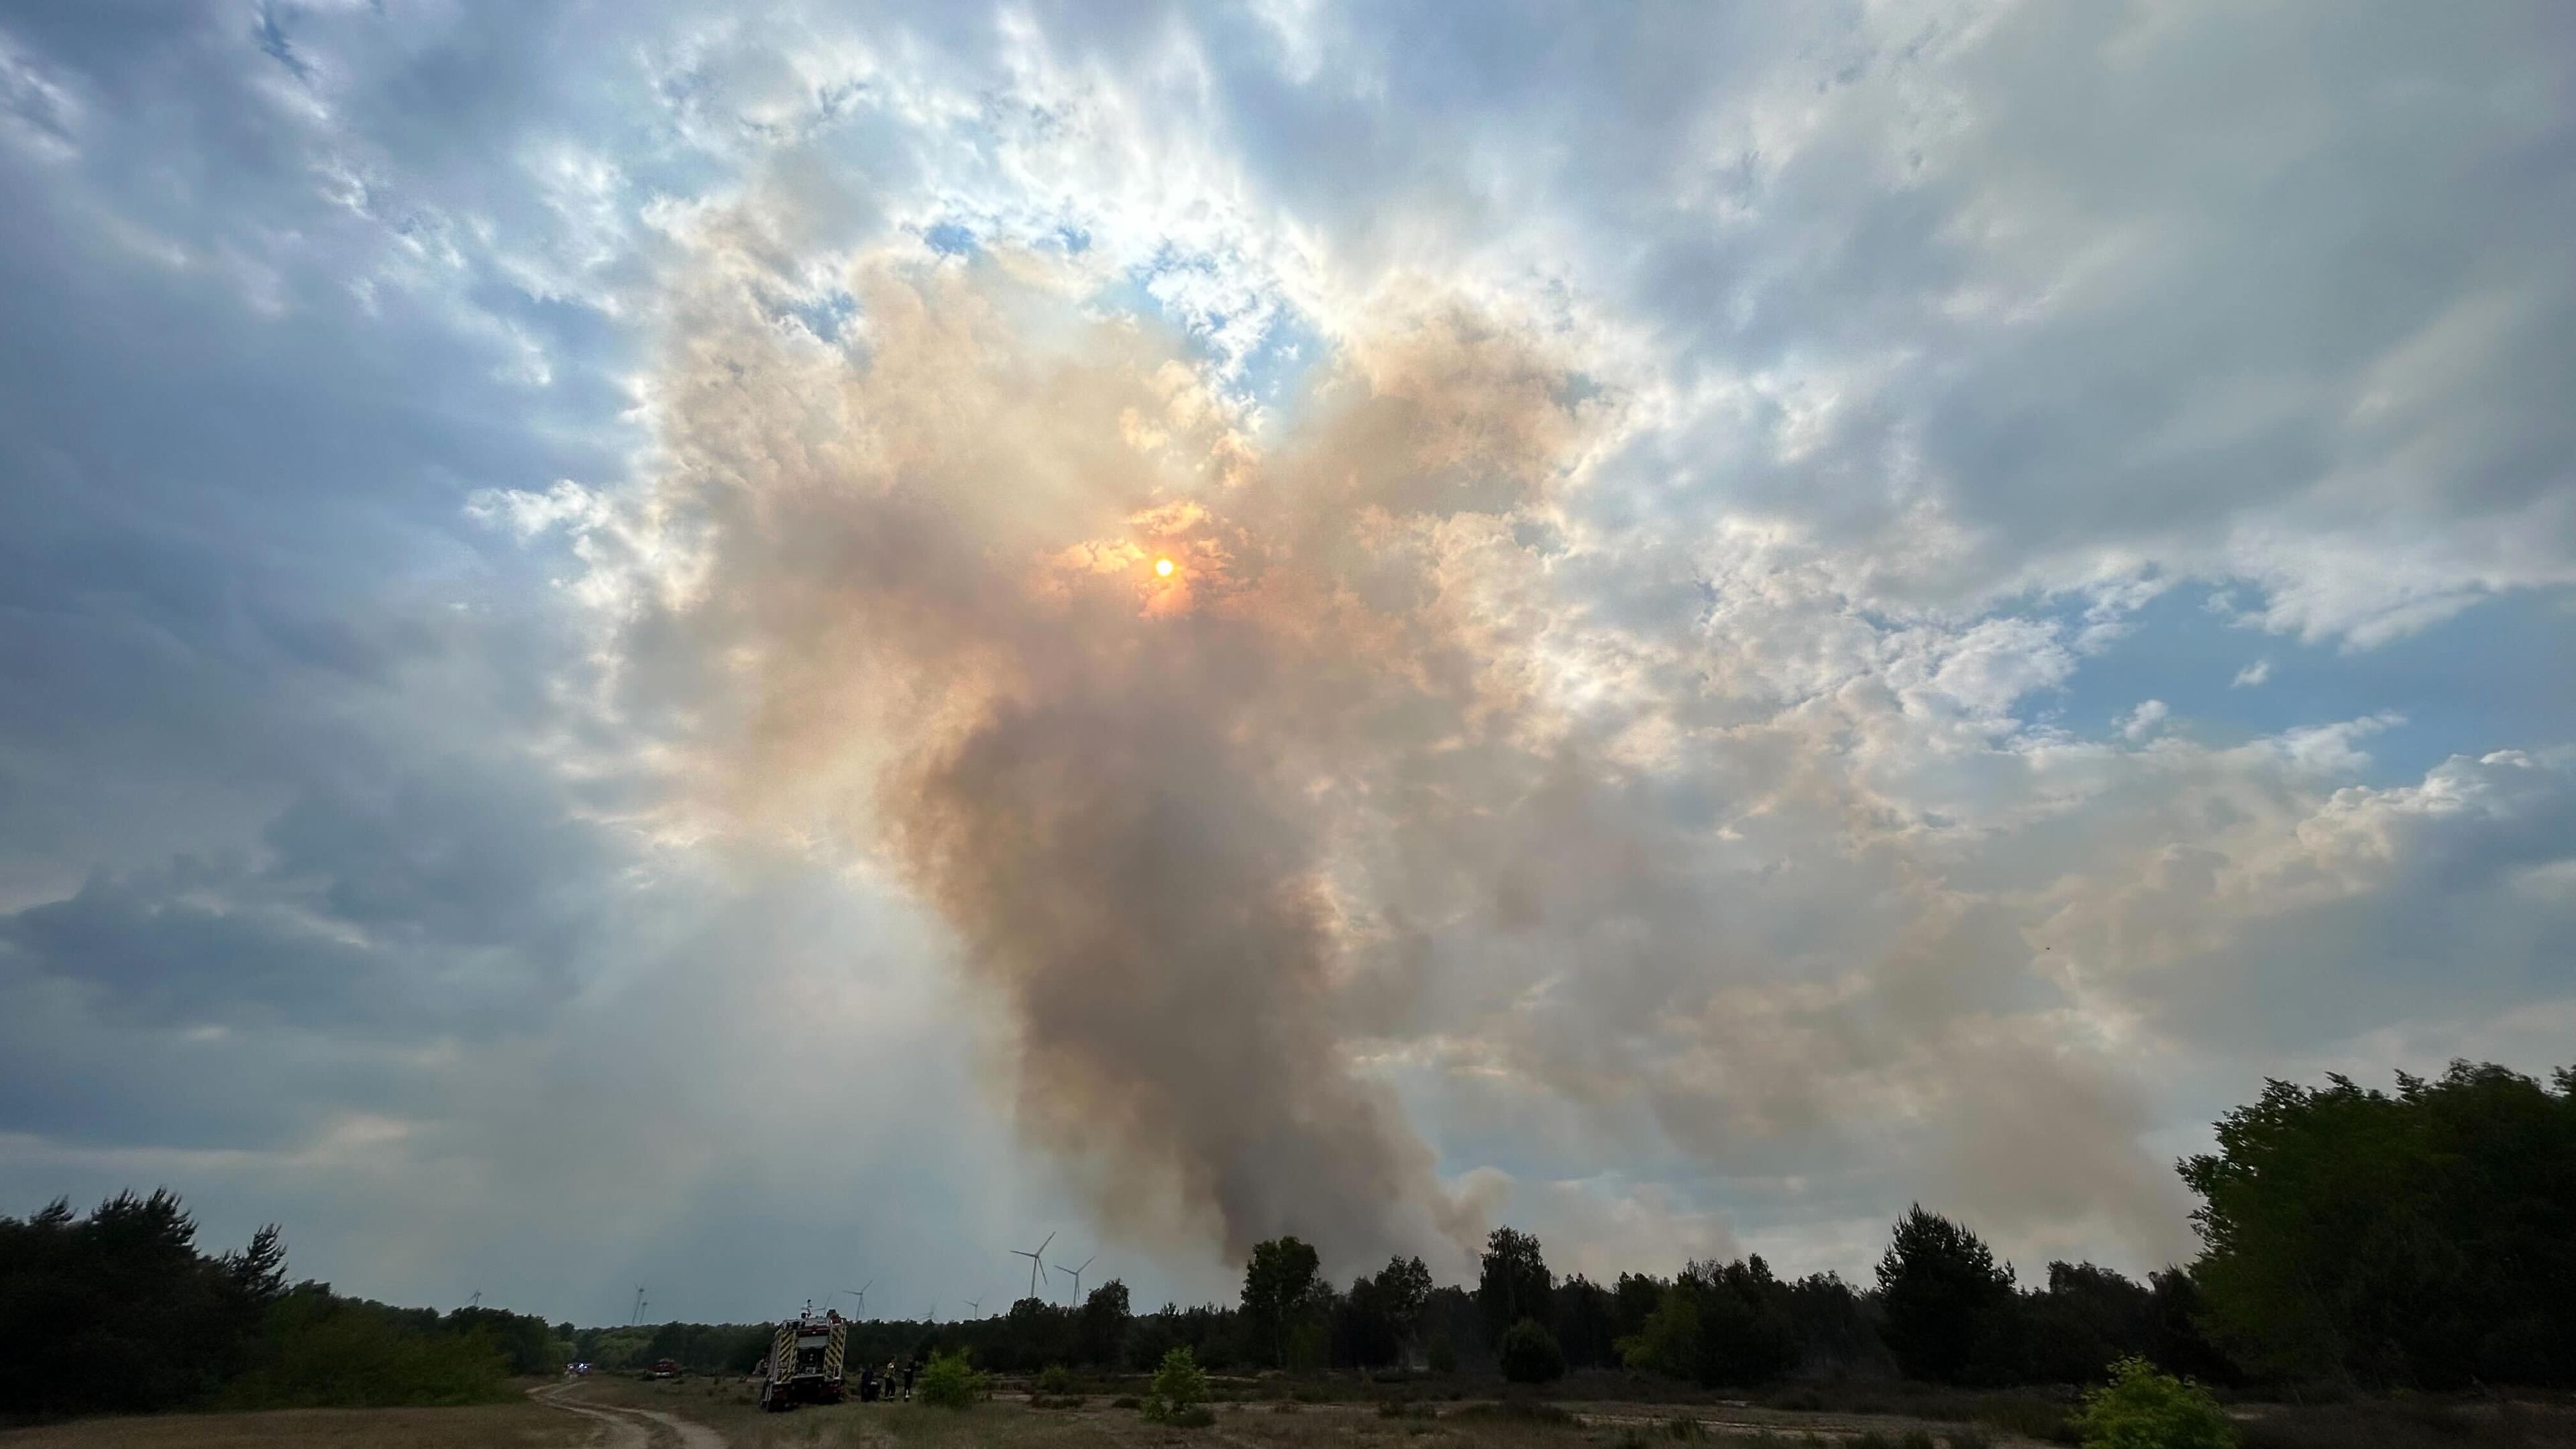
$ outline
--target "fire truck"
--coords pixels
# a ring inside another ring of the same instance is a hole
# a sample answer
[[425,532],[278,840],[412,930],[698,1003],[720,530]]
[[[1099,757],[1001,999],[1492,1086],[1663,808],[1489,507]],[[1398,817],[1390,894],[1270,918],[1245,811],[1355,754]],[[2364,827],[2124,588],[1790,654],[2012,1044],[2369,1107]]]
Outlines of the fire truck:
[[785,1411],[801,1403],[839,1403],[845,1398],[844,1365],[848,1325],[834,1309],[817,1316],[809,1304],[799,1317],[776,1326],[758,1403],[767,1411]]

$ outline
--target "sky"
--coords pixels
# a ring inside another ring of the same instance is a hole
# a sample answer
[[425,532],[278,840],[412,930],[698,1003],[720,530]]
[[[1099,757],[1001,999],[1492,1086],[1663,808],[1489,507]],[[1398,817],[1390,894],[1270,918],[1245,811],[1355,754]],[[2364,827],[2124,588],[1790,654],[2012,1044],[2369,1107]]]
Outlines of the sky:
[[1249,1242],[1297,1232],[1340,1278],[1408,1253],[1459,1282],[1482,1232],[1508,1222],[1595,1279],[1743,1253],[1862,1280],[1909,1202],[1962,1218],[2033,1280],[2057,1257],[2145,1272],[2195,1251],[2175,1163],[2266,1081],[2576,1060],[2576,15],[2561,4],[1757,5],[877,4],[0,3],[0,1213],[167,1184],[222,1245],[281,1221],[297,1275],[400,1303],[487,1303],[589,1322],[756,1320],[871,1282],[871,1313],[994,1311],[1027,1290],[1025,1247],[1158,1302],[1229,1301]]

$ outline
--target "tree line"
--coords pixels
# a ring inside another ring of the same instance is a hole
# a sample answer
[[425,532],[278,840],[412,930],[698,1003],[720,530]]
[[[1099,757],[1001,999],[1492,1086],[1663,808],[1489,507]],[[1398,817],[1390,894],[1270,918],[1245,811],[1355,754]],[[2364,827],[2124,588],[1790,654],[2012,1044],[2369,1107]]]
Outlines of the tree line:
[[[2576,1386],[2576,1068],[2542,1083],[2497,1066],[2456,1063],[2437,1080],[2400,1075],[2395,1093],[2366,1090],[2339,1076],[2314,1089],[2279,1082],[2217,1123],[2217,1150],[2177,1164],[2199,1200],[2200,1257],[2135,1280],[2098,1264],[2053,1262],[2028,1286],[1965,1224],[1915,1205],[1897,1219],[1870,1281],[1776,1275],[1760,1256],[1595,1281],[1553,1274],[1537,1238],[1506,1225],[1489,1235],[1473,1285],[1437,1286],[1420,1258],[1401,1256],[1339,1288],[1324,1278],[1316,1249],[1290,1235],[1255,1245],[1236,1302],[1135,1313],[1123,1281],[1105,1282],[1076,1306],[1023,1298],[1004,1313],[961,1324],[877,1319],[851,1326],[853,1363],[963,1350],[992,1370],[1147,1370],[1180,1347],[1209,1369],[1419,1369],[1544,1381],[1582,1368],[1645,1373],[1707,1386],[1754,1386],[1795,1377],[1895,1376],[1962,1385],[2093,1382],[2129,1358],[2219,1385],[2337,1380],[2371,1387]],[[745,1372],[768,1351],[769,1324],[579,1328],[491,1310],[406,1310],[332,1295],[327,1284],[285,1285],[283,1244],[270,1227],[239,1252],[204,1255],[176,1198],[126,1193],[79,1219],[60,1201],[25,1221],[0,1217],[0,1343],[0,1413],[20,1417],[210,1405],[460,1402],[500,1393],[507,1374],[551,1372],[574,1356],[617,1370],[669,1357],[699,1372]]]
[[1024,1300],[1001,1318],[934,1331],[1004,1370],[1054,1363],[1144,1369],[1178,1346],[1212,1367],[1461,1369],[1543,1381],[1571,1369],[1623,1369],[1714,1386],[1752,1386],[1794,1377],[1894,1375],[1957,1385],[2100,1382],[2117,1361],[2142,1358],[2170,1372],[2224,1385],[2335,1380],[2376,1388],[2452,1389],[2479,1383],[2576,1387],[2576,1068],[2541,1082],[2492,1064],[2455,1063],[2435,1080],[2399,1074],[2395,1093],[2364,1089],[2340,1075],[2319,1089],[2279,1082],[2217,1123],[2217,1150],[2177,1164],[2201,1204],[2194,1214],[2203,1253],[2138,1280],[2093,1263],[2052,1262],[2027,1286],[1967,1225],[1915,1205],[1898,1219],[1869,1283],[1826,1273],[1785,1280],[1759,1258],[1688,1264],[1670,1277],[1625,1272],[1609,1283],[1553,1275],[1534,1236],[1505,1226],[1488,1237],[1473,1287],[1435,1287],[1420,1259],[1400,1257],[1340,1289],[1323,1279],[1314,1247],[1288,1236],[1254,1246],[1237,1303],[1129,1317],[1124,1285],[1107,1284],[1079,1309]]
[[507,1398],[509,1376],[554,1371],[563,1345],[541,1319],[489,1309],[403,1309],[334,1294],[325,1283],[287,1284],[285,1245],[275,1225],[262,1228],[242,1250],[209,1254],[196,1247],[197,1226],[175,1195],[158,1190],[148,1196],[120,1192],[83,1217],[59,1199],[24,1220],[0,1216],[0,1366],[0,1418],[43,1419],[90,1413],[140,1413],[199,1407],[243,1408],[465,1403]]

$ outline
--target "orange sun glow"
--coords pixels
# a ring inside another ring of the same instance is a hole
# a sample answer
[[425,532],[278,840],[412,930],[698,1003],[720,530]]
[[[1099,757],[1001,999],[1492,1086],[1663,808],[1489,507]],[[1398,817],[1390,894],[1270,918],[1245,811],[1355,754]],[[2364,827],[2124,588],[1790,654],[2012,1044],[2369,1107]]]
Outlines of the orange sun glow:
[[1168,578],[1174,574],[1176,566],[1172,560],[1167,557],[1157,559],[1154,565],[1154,571],[1160,577]]

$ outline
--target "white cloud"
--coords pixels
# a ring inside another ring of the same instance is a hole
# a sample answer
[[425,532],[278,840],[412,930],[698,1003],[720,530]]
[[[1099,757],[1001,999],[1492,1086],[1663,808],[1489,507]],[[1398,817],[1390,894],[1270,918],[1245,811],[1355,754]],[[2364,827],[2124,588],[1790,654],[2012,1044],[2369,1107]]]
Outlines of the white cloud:
[[[304,1205],[300,1262],[368,1292],[446,1299],[455,1260],[599,1183],[656,1184],[595,1234],[501,1250],[551,1295],[692,1262],[708,1317],[758,1315],[740,1186],[886,1204],[876,1235],[954,1277],[1016,1216],[1075,1212],[1086,1167],[1018,1155],[962,1066],[993,1024],[899,884],[819,827],[754,844],[671,811],[690,731],[727,719],[774,629],[711,657],[637,634],[710,597],[709,542],[741,520],[650,504],[674,478],[858,477],[890,451],[867,368],[894,333],[850,283],[962,228],[1026,304],[980,321],[1038,354],[1104,318],[1174,367],[1136,414],[1165,444],[1235,425],[1250,459],[1299,456],[1300,381],[1369,366],[1436,301],[1529,348],[1573,428],[1528,499],[1378,536],[1333,574],[1379,614],[1433,607],[1452,631],[1405,688],[1476,708],[1390,712],[1305,783],[1337,934],[1330,1046],[1400,1095],[1452,1195],[1542,1223],[1560,1267],[1754,1246],[1798,1267],[1842,1266],[1911,1194],[1943,1193],[2021,1253],[2098,1253],[2137,1267],[2183,1249],[2169,1147],[2272,1070],[2548,1046],[2566,1011],[2566,738],[2489,738],[2475,698],[2568,651],[2564,610],[2451,651],[2441,686],[2387,665],[2392,644],[2576,585],[2565,94],[2531,16],[2273,7],[1689,10],[1641,36],[1579,16],[1298,4],[1256,11],[633,6],[582,23],[475,9],[280,11],[291,68],[231,20],[171,10],[143,40],[68,6],[0,37],[0,337],[46,339],[0,430],[0,643],[24,675],[0,717],[0,984],[20,1025],[0,1179],[33,1195],[161,1166],[248,1223]],[[2219,690],[2166,595],[2330,654],[2278,691],[2268,653]],[[812,801],[847,802],[882,763],[859,701],[774,764]],[[789,1160],[762,1094],[820,1079],[872,1124],[848,1161]],[[66,1043],[188,1073],[187,1101],[144,1101]],[[1443,486],[1490,486],[1477,412],[1414,423],[1465,459]],[[1224,1271],[1180,1238],[1130,1281],[1216,1292]],[[683,1139],[597,1125],[658,1090],[685,1101]],[[438,802],[492,769],[515,785],[475,833]],[[667,381],[686,371],[751,401],[680,418]],[[1058,499],[1033,486],[992,511],[1035,538]],[[2300,86],[2236,83],[2273,56],[2299,57]],[[744,988],[774,969],[810,1011]]]

